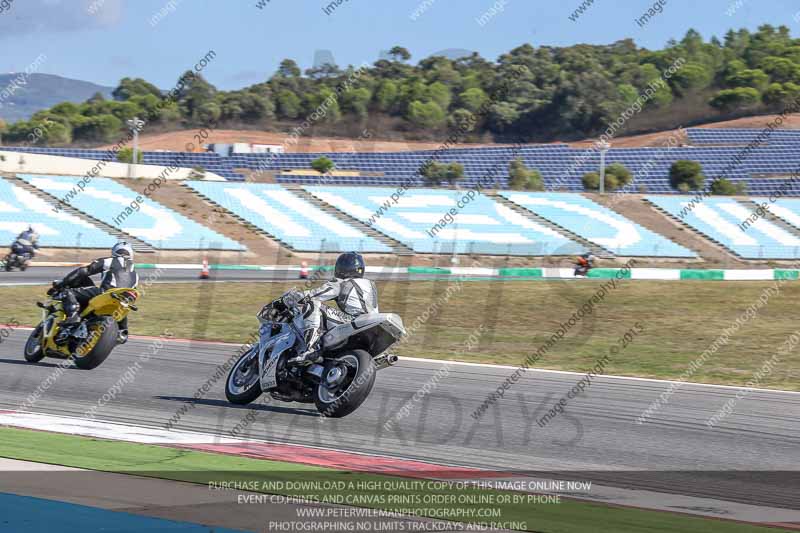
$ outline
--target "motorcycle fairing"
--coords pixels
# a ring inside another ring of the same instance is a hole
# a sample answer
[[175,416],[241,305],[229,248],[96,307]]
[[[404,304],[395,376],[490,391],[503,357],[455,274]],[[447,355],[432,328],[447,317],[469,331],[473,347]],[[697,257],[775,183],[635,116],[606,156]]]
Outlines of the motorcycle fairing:
[[260,379],[261,389],[265,392],[277,386],[277,378],[276,373],[278,360],[283,353],[292,348],[297,339],[296,333],[286,324],[282,324],[280,332],[273,336],[261,335],[259,341],[259,359]]
[[405,335],[402,319],[398,315],[391,313],[367,313],[356,317],[350,322],[336,326],[323,336],[323,345],[326,350],[334,350],[346,345],[347,341],[355,336],[361,335],[366,337],[370,353],[373,357],[382,353],[390,346]]

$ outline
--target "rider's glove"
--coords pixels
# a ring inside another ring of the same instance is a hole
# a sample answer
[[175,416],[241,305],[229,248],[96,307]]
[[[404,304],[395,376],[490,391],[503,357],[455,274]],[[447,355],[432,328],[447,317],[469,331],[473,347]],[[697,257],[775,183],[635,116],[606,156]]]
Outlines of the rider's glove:
[[51,296],[53,295],[60,290],[61,290],[62,286],[62,282],[60,281],[53,281],[52,286],[47,292],[48,295]]

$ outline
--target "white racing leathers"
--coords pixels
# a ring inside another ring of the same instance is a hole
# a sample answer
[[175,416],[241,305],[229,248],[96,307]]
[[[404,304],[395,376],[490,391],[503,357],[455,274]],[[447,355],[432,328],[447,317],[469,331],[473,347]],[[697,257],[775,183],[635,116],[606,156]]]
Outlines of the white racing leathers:
[[[303,293],[310,298],[311,302],[304,311],[304,336],[308,353],[320,348],[319,341],[325,332],[335,326],[351,321],[356,316],[368,313],[378,312],[377,289],[373,281],[361,278],[339,279],[334,279],[317,288]],[[321,302],[335,300],[339,309],[326,305]]]

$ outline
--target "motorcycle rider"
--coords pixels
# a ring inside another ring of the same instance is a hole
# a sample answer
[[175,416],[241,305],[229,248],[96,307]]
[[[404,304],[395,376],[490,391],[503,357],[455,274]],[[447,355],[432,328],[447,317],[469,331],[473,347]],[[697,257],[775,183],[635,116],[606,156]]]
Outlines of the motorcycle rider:
[[583,254],[576,259],[576,264],[575,275],[580,275],[584,276],[588,274],[589,270],[595,266],[596,256],[589,252]]
[[[73,325],[80,322],[79,313],[88,303],[91,299],[112,288],[136,288],[138,284],[138,275],[135,271],[133,249],[129,243],[122,241],[114,245],[111,251],[111,257],[99,258],[88,265],[77,268],[68,274],[60,281],[53,283],[53,287],[47,293],[51,295],[61,291],[60,299],[67,317],[61,325]],[[119,332],[117,342],[122,345],[127,341],[128,335],[127,316],[118,323]],[[99,287],[95,286],[90,276],[102,274]]]
[[[304,311],[304,335],[306,351],[289,360],[290,364],[306,365],[321,361],[321,339],[324,333],[332,327],[352,321],[356,316],[368,313],[378,312],[378,302],[377,289],[373,281],[363,278],[366,266],[363,257],[355,252],[348,252],[340,255],[337,259],[334,270],[334,279],[327,282],[318,288],[302,292],[302,297],[308,301],[307,307]],[[335,300],[339,309],[321,303],[329,300]]]
[[28,260],[32,259],[35,255],[35,249],[39,249],[38,240],[39,236],[30,225],[27,229],[19,234],[11,248],[12,253],[22,257],[27,257]]

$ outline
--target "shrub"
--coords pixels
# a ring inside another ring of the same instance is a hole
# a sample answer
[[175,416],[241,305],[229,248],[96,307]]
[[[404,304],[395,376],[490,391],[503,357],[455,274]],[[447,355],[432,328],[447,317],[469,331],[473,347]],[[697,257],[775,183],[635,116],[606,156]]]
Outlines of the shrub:
[[734,183],[724,177],[711,182],[710,189],[711,193],[715,195],[738,195],[746,193],[746,184],[742,183]]
[[[132,163],[133,159],[133,149],[130,147],[124,147],[119,150],[117,157],[117,161],[121,163]],[[137,151],[137,164],[143,163],[143,155],[142,151]]]
[[543,178],[538,170],[529,170],[524,164],[521,158],[516,158],[509,163],[509,187],[516,190],[524,189],[538,191],[544,190]]
[[322,174],[326,174],[332,170],[335,165],[333,161],[326,157],[322,156],[312,161],[311,166],[312,168]]
[[[629,170],[623,165],[617,163],[608,166],[605,173],[604,186],[604,191],[613,191],[625,186],[632,181],[633,177]],[[600,176],[598,172],[588,172],[582,178],[582,182],[585,190],[599,190]]]
[[622,163],[612,163],[606,167],[606,176],[611,175],[616,179],[617,185],[614,189],[624,187],[633,181],[633,175]]
[[672,164],[669,173],[669,180],[672,188],[685,192],[692,190],[699,190],[703,189],[705,182],[705,177],[702,172],[702,167],[698,162],[689,160],[679,160]]
[[439,185],[442,181],[446,181],[452,185],[457,181],[463,179],[464,175],[464,168],[462,164],[458,163],[454,163],[446,164],[433,161],[429,161],[421,167],[419,171],[420,175],[425,178],[426,184],[431,185]]

